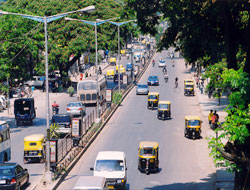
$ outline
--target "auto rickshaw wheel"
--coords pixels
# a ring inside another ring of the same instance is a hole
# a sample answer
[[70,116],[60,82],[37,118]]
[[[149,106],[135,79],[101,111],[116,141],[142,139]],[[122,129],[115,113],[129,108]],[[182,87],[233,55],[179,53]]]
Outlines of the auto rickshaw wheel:
[[148,169],[147,168],[145,172],[147,176],[148,175],[150,174],[150,173]]

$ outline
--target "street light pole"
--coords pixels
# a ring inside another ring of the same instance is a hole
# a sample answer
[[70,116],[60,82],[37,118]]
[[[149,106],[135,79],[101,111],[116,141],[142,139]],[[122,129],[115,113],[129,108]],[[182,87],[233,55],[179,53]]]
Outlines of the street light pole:
[[100,118],[99,107],[99,89],[98,85],[99,85],[98,68],[98,52],[97,37],[97,19],[95,22],[95,42],[96,58],[96,64],[95,62],[96,68],[96,79],[97,83],[96,81],[97,87],[97,117]]
[[46,121],[46,133],[47,137],[46,144],[46,163],[45,167],[46,175],[46,181],[51,182],[52,180],[52,175],[50,169],[50,128],[49,124],[50,116],[49,96],[49,89],[48,72],[48,45],[47,28],[47,18],[45,15],[44,19],[44,23],[45,39],[45,67],[46,85]]
[[118,25],[118,90],[119,88],[118,92],[120,93],[120,25]]

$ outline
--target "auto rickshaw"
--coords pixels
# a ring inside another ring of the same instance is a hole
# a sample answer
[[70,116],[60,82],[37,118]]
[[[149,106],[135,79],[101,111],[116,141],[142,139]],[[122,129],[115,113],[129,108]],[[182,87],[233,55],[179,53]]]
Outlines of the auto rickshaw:
[[160,119],[164,120],[166,119],[170,119],[171,117],[171,102],[169,101],[159,101],[158,105],[158,109],[157,118]]
[[[122,65],[120,68],[120,74],[121,74],[125,73],[125,69]],[[119,73],[119,70],[117,66],[116,72]]]
[[189,138],[193,138],[195,140],[196,138],[200,138],[201,136],[201,124],[202,122],[199,116],[185,116],[185,125],[184,136]]
[[144,172],[148,175],[151,172],[157,172],[159,169],[159,146],[158,142],[142,141],[144,142],[140,142],[139,146],[139,150],[138,155],[139,156],[138,163],[138,170],[142,171],[140,172]]
[[121,55],[125,55],[126,54],[126,50],[125,49],[121,49],[123,50],[120,50]]
[[107,69],[107,73],[106,76],[107,74],[107,79],[114,79],[115,71],[114,69],[109,69],[108,71]]
[[117,61],[115,57],[111,57],[109,60],[110,64],[112,65],[116,65],[116,61]]
[[148,103],[147,107],[148,109],[152,109],[152,110],[156,107],[158,107],[159,97],[159,92],[149,92],[148,95]]
[[36,116],[36,114],[34,102],[34,98],[19,98],[21,99],[16,99],[14,102],[14,112],[17,126],[21,124],[28,123],[28,124],[32,124],[33,120]]
[[196,95],[194,93],[194,83],[190,82],[186,82],[185,84],[184,82],[184,95],[194,95],[192,96]]
[[35,160],[39,160],[40,164],[41,163],[45,161],[45,136],[42,134],[32,134],[34,135],[26,136],[24,139],[24,155],[23,159],[24,163],[27,163],[28,161]]

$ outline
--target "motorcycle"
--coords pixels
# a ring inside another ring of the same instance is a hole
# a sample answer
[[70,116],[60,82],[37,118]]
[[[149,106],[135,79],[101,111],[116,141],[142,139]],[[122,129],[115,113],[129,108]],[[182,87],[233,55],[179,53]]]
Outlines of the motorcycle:
[[60,113],[59,112],[59,107],[52,107],[52,111],[53,115]]
[[164,80],[167,84],[168,80],[168,75],[165,74],[164,76]]

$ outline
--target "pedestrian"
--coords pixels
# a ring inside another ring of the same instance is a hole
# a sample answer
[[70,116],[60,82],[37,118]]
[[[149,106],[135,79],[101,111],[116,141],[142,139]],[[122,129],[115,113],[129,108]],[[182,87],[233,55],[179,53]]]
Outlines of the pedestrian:
[[211,128],[211,121],[213,114],[213,110],[210,110],[210,112],[208,116],[208,121]]
[[212,126],[211,127],[213,130],[217,128],[218,126],[219,115],[218,115],[216,110],[215,110],[211,118],[211,122]]
[[85,78],[89,77],[88,76],[88,72],[85,73]]
[[199,77],[197,75],[195,78],[196,85],[198,89],[199,80]]

